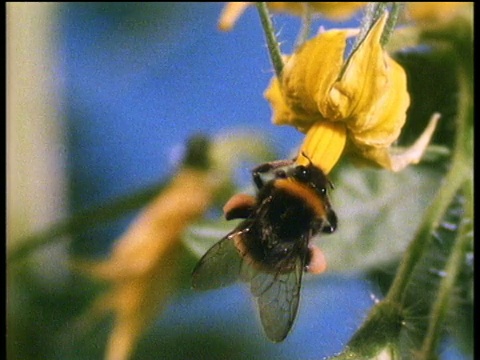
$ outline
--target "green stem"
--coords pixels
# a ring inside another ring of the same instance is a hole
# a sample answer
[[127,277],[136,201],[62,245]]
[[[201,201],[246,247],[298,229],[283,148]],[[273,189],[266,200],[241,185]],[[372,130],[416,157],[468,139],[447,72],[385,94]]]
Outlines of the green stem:
[[452,167],[435,198],[427,210],[424,216],[420,227],[414,239],[410,244],[405,254],[392,285],[386,297],[389,301],[394,302],[401,303],[406,289],[414,269],[420,259],[423,255],[426,248],[431,238],[432,231],[439,222],[464,180],[466,173],[462,164]]
[[381,37],[380,42],[383,47],[385,47],[394,31],[398,18],[399,15],[403,7],[401,3],[395,2],[393,2],[392,5],[389,16],[387,20],[386,24]]
[[283,70],[283,66],[284,66],[279,45],[275,34],[275,30],[267,7],[266,2],[258,2],[257,7],[261,21],[264,32],[271,61],[275,71],[277,77],[280,78]]
[[347,62],[365,39],[370,30],[386,8],[386,2],[371,2],[366,6],[365,14],[362,19],[362,22],[360,26],[360,30],[350,51],[346,58]]
[[63,236],[80,233],[84,229],[88,229],[115,219],[121,216],[139,208],[146,204],[152,199],[165,187],[165,183],[163,182],[142,190],[134,194],[131,194],[109,203],[74,215],[68,219],[58,223],[43,231],[22,239],[19,245],[8,251],[7,261],[9,264],[22,259],[35,250],[44,245],[50,244],[63,239]]
[[463,65],[459,69],[458,73],[459,83],[459,110],[457,126],[457,136],[455,146],[454,162],[465,166],[464,176],[467,180],[463,182],[463,195],[466,199],[462,221],[449,258],[445,270],[446,276],[441,280],[435,302],[433,304],[426,335],[423,342],[419,355],[420,359],[432,359],[441,334],[442,326],[446,317],[450,298],[458,275],[463,264],[465,256],[471,245],[473,228],[473,135],[470,133],[473,127],[473,101],[471,94],[473,93],[471,71],[471,66],[468,55],[466,59],[459,59],[459,63]]
[[425,214],[424,218],[415,238],[411,243],[406,252],[393,283],[386,297],[390,301],[394,301],[401,302],[404,293],[413,271],[418,261],[423,255],[424,251],[430,240],[432,230],[437,226],[450,203],[459,189],[467,178],[472,178],[472,166],[470,149],[468,145],[470,142],[470,130],[468,125],[471,121],[473,104],[470,94],[470,81],[463,68],[459,70],[459,112],[457,115],[456,128],[456,135],[451,167],[437,195]]
[[[459,83],[458,100],[459,98],[454,147],[452,153],[451,166],[435,198],[425,213],[418,232],[406,251],[391,287],[384,300],[373,308],[363,326],[354,336],[349,344],[351,351],[361,352],[364,344],[372,344],[372,339],[367,336],[363,337],[365,329],[378,328],[378,315],[379,309],[391,307],[403,309],[403,298],[418,261],[422,258],[428,245],[432,238],[431,234],[433,229],[438,225],[458,191],[462,190],[466,199],[464,220],[460,225],[459,231],[449,259],[446,266],[446,276],[440,284],[437,296],[433,304],[427,331],[419,354],[421,359],[429,359],[434,358],[434,353],[446,314],[448,304],[459,269],[472,241],[473,197],[473,83],[471,56],[468,51],[454,51],[453,54],[462,54],[462,58],[457,59],[460,65],[457,69]],[[368,349],[372,350],[370,345],[365,345]],[[468,42],[464,47],[472,45]]]
[[[44,245],[49,244],[62,239],[62,236],[80,233],[84,230],[117,218],[141,207],[145,205],[159,194],[166,185],[168,181],[162,181],[162,182],[123,197],[98,207],[78,213],[63,221],[57,223],[43,231],[39,232],[21,240],[19,245],[8,251],[8,262],[13,262],[22,259],[31,252]],[[187,148],[183,162],[183,167],[207,171],[211,167],[209,154],[210,148],[210,141],[203,136],[197,135],[190,138],[187,144]]]
[[310,4],[309,2],[305,2],[301,4],[304,6],[303,7],[302,22],[302,27],[295,43],[295,48],[299,48],[308,38],[310,34],[310,30],[312,21],[312,13],[311,9]]
[[466,200],[466,206],[462,221],[449,259],[446,266],[445,271],[446,275],[441,281],[431,313],[427,331],[418,359],[430,359],[434,358],[435,349],[441,334],[442,325],[446,317],[450,298],[459,273],[465,259],[466,252],[469,250],[472,239],[471,234],[473,230],[473,208],[471,200],[473,197],[472,181],[468,180],[463,187],[463,194]]

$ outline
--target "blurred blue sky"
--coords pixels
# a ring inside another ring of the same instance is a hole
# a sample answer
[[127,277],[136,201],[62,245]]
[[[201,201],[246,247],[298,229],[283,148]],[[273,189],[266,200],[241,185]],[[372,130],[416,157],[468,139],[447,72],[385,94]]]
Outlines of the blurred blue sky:
[[[71,165],[75,180],[97,183],[97,188],[90,194],[95,200],[130,191],[134,188],[156,181],[172,169],[171,157],[173,149],[195,132],[217,134],[223,131],[231,131],[240,126],[256,129],[271,136],[273,144],[284,155],[300,141],[301,135],[293,129],[272,126],[270,122],[270,108],[262,94],[272,75],[271,67],[255,8],[249,9],[234,31],[227,33],[218,32],[216,25],[222,6],[218,3],[127,3],[81,4],[64,4],[62,14],[64,40],[60,52],[64,61],[68,124],[71,143]],[[283,33],[287,33],[287,27],[299,24],[298,20],[291,17],[284,17],[279,25]],[[109,183],[107,189],[101,188],[103,182]],[[286,49],[291,39],[286,37]]]

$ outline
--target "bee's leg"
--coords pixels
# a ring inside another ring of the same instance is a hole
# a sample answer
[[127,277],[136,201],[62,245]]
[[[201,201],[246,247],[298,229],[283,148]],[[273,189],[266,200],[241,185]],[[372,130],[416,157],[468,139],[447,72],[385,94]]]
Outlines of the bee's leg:
[[329,208],[328,208],[327,213],[327,217],[328,221],[325,222],[322,226],[321,232],[325,233],[332,233],[336,230],[337,226],[337,221],[338,223],[337,217],[335,212]]
[[223,209],[224,215],[227,220],[238,219],[242,218],[243,219],[247,218],[251,215],[256,203],[255,197],[246,194],[240,193],[241,194],[236,194],[231,197],[224,206]]
[[260,189],[264,186],[264,182],[261,177],[261,175],[267,172],[271,171],[272,167],[271,163],[265,163],[256,167],[252,170],[252,174],[253,180],[258,189]]
[[258,189],[260,189],[264,186],[266,182],[262,179],[262,175],[271,172],[274,178],[281,178],[286,177],[286,173],[284,169],[280,169],[280,168],[292,165],[294,162],[294,160],[278,160],[276,161],[270,162],[262,164],[256,167],[252,170],[252,174],[253,180]]

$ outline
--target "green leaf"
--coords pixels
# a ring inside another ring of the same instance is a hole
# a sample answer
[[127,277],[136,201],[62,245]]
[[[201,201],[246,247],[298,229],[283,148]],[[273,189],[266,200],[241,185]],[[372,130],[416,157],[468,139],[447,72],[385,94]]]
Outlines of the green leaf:
[[239,222],[239,220],[226,221],[223,217],[218,220],[204,220],[196,224],[189,227],[185,232],[183,238],[184,243],[189,250],[196,256],[199,258],[205,254],[209,248],[219,241],[231,231],[232,231]]
[[344,350],[339,355],[329,358],[332,360],[362,359],[369,360],[393,360],[400,359],[400,350],[398,344],[399,335],[402,330],[403,324],[403,312],[401,307],[394,303],[386,302],[381,302],[373,308],[368,318],[347,344]]
[[387,264],[398,259],[402,254],[411,240],[420,223],[424,211],[433,198],[439,186],[441,175],[440,171],[428,166],[411,166],[399,173],[394,173],[383,170],[360,168],[350,165],[346,165],[337,170],[334,179],[335,188],[331,193],[331,201],[339,220],[337,231],[331,235],[323,235],[315,240],[318,245],[325,253],[329,271],[362,271]]
[[[432,233],[432,238],[422,258],[416,266],[404,296],[404,306],[406,310],[406,322],[404,338],[411,352],[413,346],[420,348],[422,341],[424,345],[423,352],[433,351],[439,338],[446,334],[450,334],[458,339],[463,350],[468,353],[473,349],[473,296],[472,292],[473,282],[473,263],[469,261],[473,255],[473,233],[471,228],[472,220],[468,214],[469,200],[460,192],[451,203],[442,219]],[[429,346],[425,347],[426,336],[431,336],[428,340]],[[455,261],[454,267],[448,263]],[[448,281],[451,285],[443,284]],[[456,261],[455,256],[461,261]]]
[[275,156],[270,143],[265,135],[256,131],[245,129],[235,129],[229,132],[221,132],[213,141],[211,152],[213,167],[216,171],[233,175],[235,170],[239,167],[242,161],[249,161],[257,163],[274,160]]

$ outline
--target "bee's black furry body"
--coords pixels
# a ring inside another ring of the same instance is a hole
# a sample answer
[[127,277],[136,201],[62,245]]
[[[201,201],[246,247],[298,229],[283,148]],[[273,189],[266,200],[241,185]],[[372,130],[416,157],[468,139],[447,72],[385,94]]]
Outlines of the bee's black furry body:
[[335,230],[337,223],[336,215],[331,208],[326,189],[330,184],[323,172],[311,164],[307,166],[294,166],[292,161],[280,161],[261,165],[253,170],[253,179],[258,189],[256,198],[251,200],[240,200],[225,213],[227,219],[240,218],[244,219],[237,227],[206,252],[193,271],[193,287],[199,289],[210,289],[227,285],[239,278],[250,283],[252,293],[257,299],[260,310],[260,315],[265,332],[272,341],[282,341],[289,332],[297,312],[302,275],[310,260],[309,241],[319,232],[331,233]]

